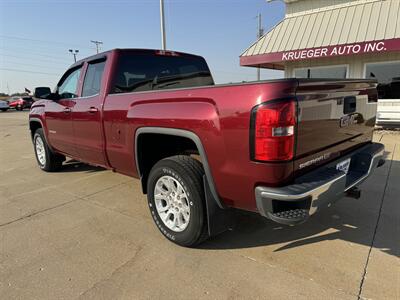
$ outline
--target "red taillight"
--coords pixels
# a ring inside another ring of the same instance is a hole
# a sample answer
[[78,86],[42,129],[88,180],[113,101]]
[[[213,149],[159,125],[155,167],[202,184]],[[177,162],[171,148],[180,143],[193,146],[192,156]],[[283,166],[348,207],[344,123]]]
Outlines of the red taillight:
[[296,112],[295,103],[292,99],[291,101],[268,103],[258,106],[256,111],[254,127],[254,159],[261,161],[269,161],[292,160],[294,153],[294,127],[296,123]]

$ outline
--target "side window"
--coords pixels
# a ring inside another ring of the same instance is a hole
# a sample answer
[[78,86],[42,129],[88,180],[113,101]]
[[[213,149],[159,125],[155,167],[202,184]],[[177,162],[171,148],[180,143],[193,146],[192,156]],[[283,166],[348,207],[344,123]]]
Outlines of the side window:
[[102,75],[104,70],[105,65],[105,61],[101,61],[101,62],[90,63],[88,66],[85,77],[83,86],[82,97],[86,97],[95,95],[99,93],[100,91]]
[[59,85],[58,90],[59,96],[60,94],[61,99],[73,98],[77,97],[77,93],[76,95],[78,84],[79,78],[81,70],[81,68],[80,68],[73,71],[67,76],[64,79]]

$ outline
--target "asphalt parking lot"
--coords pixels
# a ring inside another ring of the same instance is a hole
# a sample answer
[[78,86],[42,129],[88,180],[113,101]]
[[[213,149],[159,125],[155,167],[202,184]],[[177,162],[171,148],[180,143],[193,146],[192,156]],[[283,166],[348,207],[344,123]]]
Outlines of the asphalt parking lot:
[[400,299],[400,134],[387,131],[377,131],[374,139],[385,144],[387,163],[362,185],[363,193],[360,200],[345,198],[332,207],[311,218],[307,223],[294,227],[281,226],[251,213],[236,213],[237,223],[235,229],[212,239],[197,249],[182,248],[166,240],[154,226],[137,180],[87,165],[71,162],[60,172],[51,174],[40,171],[34,158],[27,123],[28,112],[0,112],[0,299],[145,299],[152,298],[175,299],[194,299],[198,298],[225,299],[246,298],[293,299]]

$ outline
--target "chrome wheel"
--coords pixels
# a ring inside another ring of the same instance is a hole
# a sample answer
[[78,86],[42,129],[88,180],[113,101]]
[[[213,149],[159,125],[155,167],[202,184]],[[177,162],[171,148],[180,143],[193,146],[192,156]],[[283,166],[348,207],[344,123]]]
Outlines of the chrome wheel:
[[171,230],[175,232],[180,232],[186,229],[189,223],[190,217],[190,204],[186,192],[180,183],[174,178],[170,176],[161,176],[156,183],[154,191],[154,200],[157,213],[165,225]]
[[46,155],[44,143],[41,137],[39,136],[37,136],[35,140],[35,144],[36,154],[38,160],[42,166],[46,164]]

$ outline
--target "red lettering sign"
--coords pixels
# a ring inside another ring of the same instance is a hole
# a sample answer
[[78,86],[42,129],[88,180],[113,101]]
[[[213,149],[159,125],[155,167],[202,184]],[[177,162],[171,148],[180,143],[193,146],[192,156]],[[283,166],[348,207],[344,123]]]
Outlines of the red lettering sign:
[[256,55],[248,56],[242,56],[239,63],[243,66],[250,66],[265,65],[280,62],[302,60],[328,57],[354,55],[370,53],[374,53],[394,51],[400,51],[400,38],[395,39],[383,40],[359,43],[338,45],[332,46],[313,48],[303,49],[291,51],[279,52]]
[[323,47],[311,49],[299,50],[283,52],[282,54],[281,61],[287,61],[304,59],[308,58],[309,59],[323,57],[339,56],[357,54],[386,51],[385,41],[381,41],[379,42],[372,42],[356,44],[344,45],[333,46],[327,47]]

